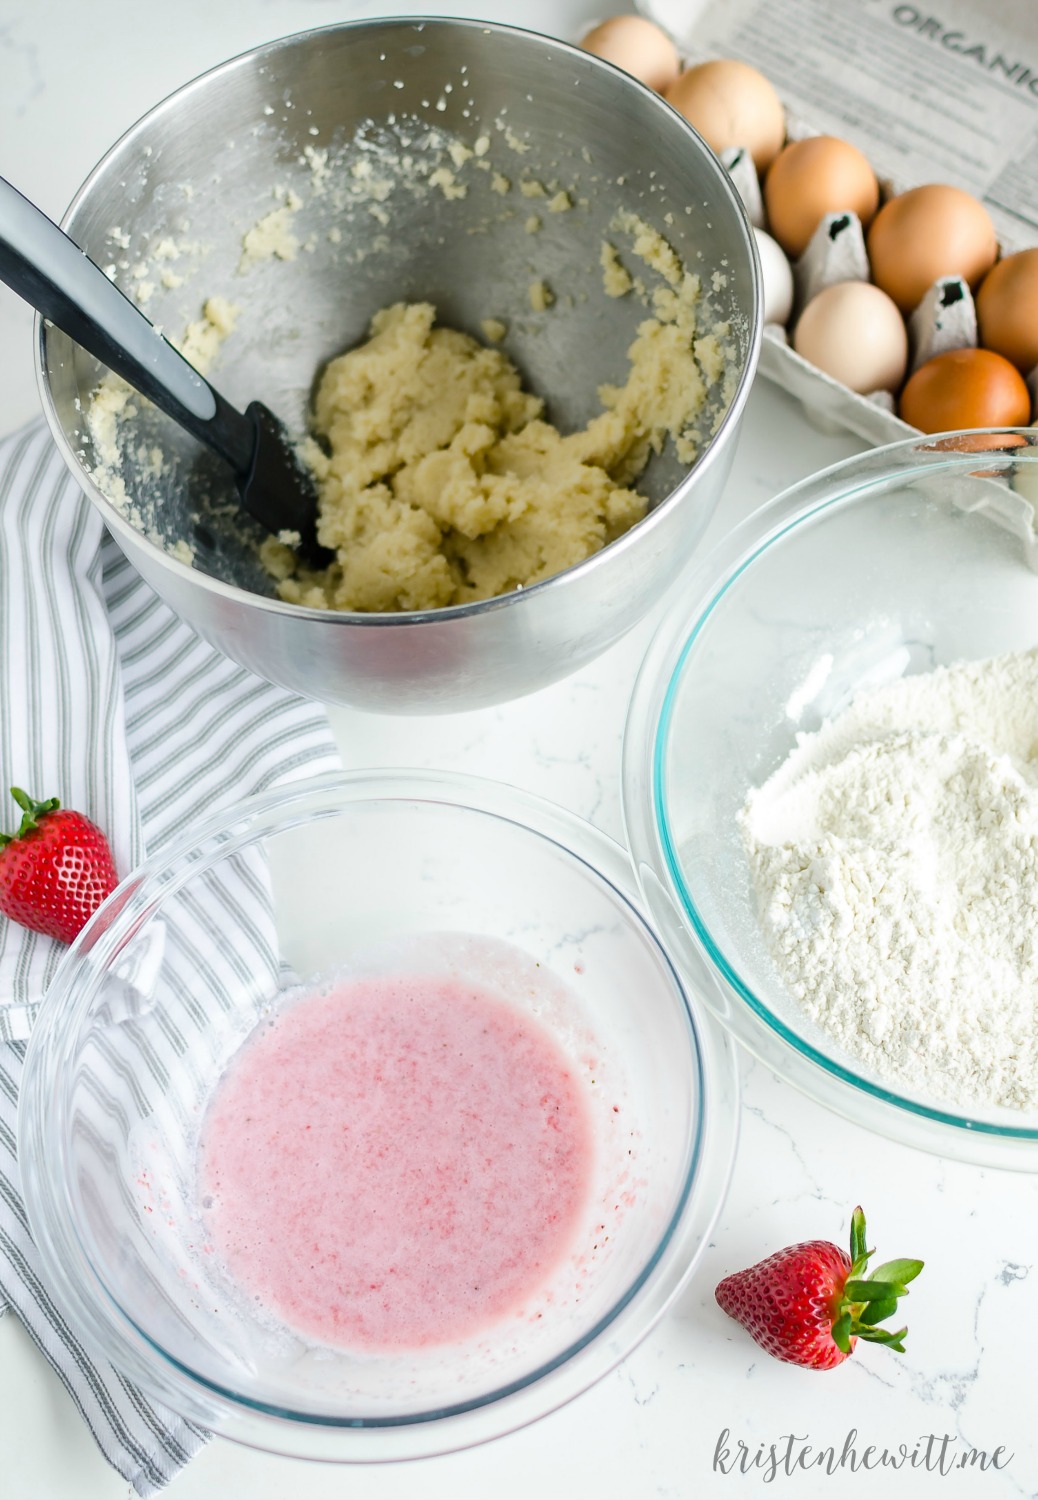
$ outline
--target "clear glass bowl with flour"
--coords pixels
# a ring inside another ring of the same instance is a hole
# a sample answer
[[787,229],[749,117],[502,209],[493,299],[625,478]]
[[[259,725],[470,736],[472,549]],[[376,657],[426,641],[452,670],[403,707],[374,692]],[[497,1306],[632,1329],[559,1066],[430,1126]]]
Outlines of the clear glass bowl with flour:
[[1038,432],[971,433],[910,440],[854,458],[789,489],[750,517],[705,560],[648,654],[633,699],[625,743],[624,796],[628,834],[644,894],[677,962],[731,1032],[781,1076],[850,1119],[909,1144],[965,1160],[1038,1171],[1038,971],[1033,958],[1038,892]]

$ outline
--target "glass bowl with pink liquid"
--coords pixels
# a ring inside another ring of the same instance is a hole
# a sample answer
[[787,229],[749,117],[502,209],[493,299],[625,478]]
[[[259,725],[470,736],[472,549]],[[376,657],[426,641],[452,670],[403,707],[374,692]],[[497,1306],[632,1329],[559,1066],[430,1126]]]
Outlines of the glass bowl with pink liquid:
[[342,775],[297,782],[247,801],[148,861],[113,894],[69,951],[49,991],[27,1054],[19,1123],[25,1204],[53,1294],[88,1346],[169,1408],[223,1435],[288,1455],[367,1463],[447,1452],[503,1434],[555,1409],[613,1368],[652,1329],[692,1275],[724,1199],[734,1150],[738,1079],[725,1033],[700,1010],[641,913],[626,853],[588,823],[515,789],[455,774],[404,771]]

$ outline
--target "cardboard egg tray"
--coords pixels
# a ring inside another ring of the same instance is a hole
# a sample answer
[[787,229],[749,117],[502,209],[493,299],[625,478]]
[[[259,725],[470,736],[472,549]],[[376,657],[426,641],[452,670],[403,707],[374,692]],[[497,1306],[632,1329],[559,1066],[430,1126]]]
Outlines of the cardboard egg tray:
[[[995,225],[1002,255],[1038,244],[1038,43],[1033,0],[1001,0],[998,7],[983,7],[975,0],[943,0],[936,8],[878,0],[865,6],[854,0],[662,0],[639,0],[638,9],[672,36],[687,64],[725,56],[750,63],[770,79],[786,106],[788,139],[823,133],[845,138],[866,154],[880,179],[882,200],[921,183],[951,183],[982,200]],[[894,399],[887,391],[859,396],[795,353],[781,325],[766,325],[759,370],[800,400],[817,426],[848,429],[876,445],[911,437],[918,431],[897,417]],[[955,278],[944,278],[909,319],[910,370],[935,353],[976,343],[975,318],[969,288]],[[860,226],[851,222],[833,239],[831,221],[852,216],[830,214],[795,267],[796,311],[809,297],[835,280],[866,278],[860,258]],[[751,162],[732,151],[724,158],[753,220],[759,212],[759,192]],[[1038,408],[1038,373],[1028,381]]]

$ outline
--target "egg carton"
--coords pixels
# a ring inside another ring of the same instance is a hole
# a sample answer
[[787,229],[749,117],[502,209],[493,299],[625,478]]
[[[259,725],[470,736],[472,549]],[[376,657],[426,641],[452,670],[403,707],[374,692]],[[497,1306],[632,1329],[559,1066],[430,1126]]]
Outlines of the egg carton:
[[[916,7],[890,6],[882,15],[851,0],[789,0],[780,8],[753,0],[638,0],[637,8],[671,35],[687,65],[723,55],[750,63],[771,79],[784,99],[790,141],[825,132],[846,139],[866,153],[878,174],[882,200],[924,182],[953,182],[981,198],[995,222],[1002,255],[1038,244],[1038,180],[1029,143],[1038,131],[1038,97],[1026,85],[1031,74],[1024,64],[1033,27],[1033,0],[1002,0],[997,17],[971,0],[943,0],[940,21]],[[918,430],[898,418],[893,397],[886,391],[858,395],[796,353],[782,324],[766,324],[759,370],[801,401],[811,421],[826,430],[849,430],[873,444],[918,436]],[[793,269],[793,322],[805,302],[834,281],[870,279],[862,227],[855,214],[827,215]],[[957,277],[936,282],[908,320],[909,372],[937,353],[977,344],[976,314],[969,286]],[[759,181],[748,152],[735,149],[722,157],[754,225],[765,228]],[[861,91],[841,86],[838,45],[864,69],[889,45],[889,77],[870,80],[874,108],[863,109]],[[999,123],[984,136],[995,140],[986,163],[973,160],[981,152],[971,120],[981,116]],[[932,82],[913,74],[916,54],[931,55],[949,77]],[[1033,410],[1038,407],[1038,369],[1028,378]],[[955,97],[962,127],[946,111],[947,97]],[[894,111],[888,94],[894,80],[899,84]]]

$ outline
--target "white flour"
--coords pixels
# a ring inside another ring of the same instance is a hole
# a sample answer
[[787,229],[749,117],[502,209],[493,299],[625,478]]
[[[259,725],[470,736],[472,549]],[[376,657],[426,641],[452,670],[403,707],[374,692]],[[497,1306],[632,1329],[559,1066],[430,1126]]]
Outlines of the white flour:
[[783,980],[808,1013],[838,1044],[889,1081],[941,1100],[1029,1109],[1038,1107],[1038,649],[910,677],[857,698],[847,712],[799,742],[780,769],[748,798],[740,816],[764,934]]

